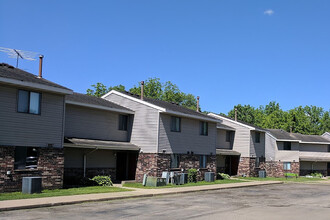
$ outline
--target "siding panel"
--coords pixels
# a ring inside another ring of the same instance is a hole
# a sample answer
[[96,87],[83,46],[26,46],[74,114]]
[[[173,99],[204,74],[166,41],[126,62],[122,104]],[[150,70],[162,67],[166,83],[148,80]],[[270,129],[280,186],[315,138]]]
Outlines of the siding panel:
[[105,140],[122,141],[128,141],[129,139],[127,131],[123,131],[118,129],[119,117],[119,113],[102,110],[100,110],[79,106],[67,104],[66,106],[65,131],[65,136],[68,137],[86,138],[93,139]]
[[64,96],[43,92],[42,91],[41,106],[41,115],[36,115],[17,112],[17,88],[0,85],[0,145],[15,146],[26,146],[47,147],[49,143],[56,147],[62,147],[63,139],[63,128]]
[[159,112],[155,109],[137,102],[120,96],[116,94],[111,94],[104,98],[117,104],[132,110],[135,112],[132,130],[131,139],[131,143],[132,143],[140,147],[143,152],[148,153],[154,153],[158,152],[158,134],[159,116]]
[[171,115],[160,113],[159,138],[159,152],[162,152],[163,149],[165,149],[167,153],[178,153],[185,154],[189,151],[193,151],[195,155],[196,154],[208,155],[211,153],[215,156],[216,142],[216,123],[208,123],[208,136],[204,136],[200,135],[200,121],[195,119],[181,118],[181,132],[171,132]]

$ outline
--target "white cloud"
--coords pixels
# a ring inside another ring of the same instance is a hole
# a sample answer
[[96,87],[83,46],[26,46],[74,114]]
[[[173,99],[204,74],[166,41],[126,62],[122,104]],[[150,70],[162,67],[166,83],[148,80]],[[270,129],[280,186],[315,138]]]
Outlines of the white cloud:
[[271,9],[269,9],[265,11],[264,12],[265,15],[269,15],[270,16],[274,14],[274,11]]

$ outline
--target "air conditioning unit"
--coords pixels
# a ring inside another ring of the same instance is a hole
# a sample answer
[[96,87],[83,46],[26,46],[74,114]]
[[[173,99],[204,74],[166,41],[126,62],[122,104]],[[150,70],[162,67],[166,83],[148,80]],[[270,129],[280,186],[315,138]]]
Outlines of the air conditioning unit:
[[162,178],[165,178],[166,180],[166,184],[169,184],[170,180],[170,172],[162,172]]
[[22,193],[29,194],[37,193],[41,193],[42,189],[42,178],[40,177],[23,177],[22,180]]
[[205,172],[205,179],[204,177],[205,181],[210,182],[214,182],[215,180],[215,173],[213,172]]
[[266,178],[266,171],[265,170],[261,170],[257,173],[259,174],[259,178]]
[[180,185],[181,183],[182,185],[187,183],[188,181],[188,173],[181,173],[180,181]]

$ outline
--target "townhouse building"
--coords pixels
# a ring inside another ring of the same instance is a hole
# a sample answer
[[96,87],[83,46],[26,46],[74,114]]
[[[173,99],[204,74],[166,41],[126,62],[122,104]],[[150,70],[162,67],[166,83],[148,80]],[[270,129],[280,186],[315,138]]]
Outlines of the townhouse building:
[[65,99],[66,95],[72,94],[72,90],[69,89],[24,71],[13,67],[7,64],[1,63],[0,66],[0,192],[19,191],[21,188],[22,177],[27,176],[41,176],[43,187],[47,189],[62,188],[63,180],[64,153],[63,150]]
[[216,172],[216,142],[217,130],[216,125],[218,120],[196,111],[185,108],[174,103],[166,102],[132,94],[127,92],[120,92],[112,90],[101,98],[103,98],[117,104],[134,111],[134,117],[131,135],[131,143],[140,147],[140,153],[138,157],[135,180],[141,182],[144,174],[155,176],[161,176],[162,171],[185,171],[191,168],[195,168],[199,170],[199,179],[202,179],[205,171],[211,171]]

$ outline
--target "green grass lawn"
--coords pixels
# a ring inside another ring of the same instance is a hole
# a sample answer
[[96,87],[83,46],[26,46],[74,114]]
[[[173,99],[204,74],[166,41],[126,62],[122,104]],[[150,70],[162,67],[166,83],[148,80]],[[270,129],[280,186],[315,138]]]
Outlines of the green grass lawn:
[[0,193],[0,201],[5,200],[25,199],[34,198],[50,197],[59,196],[79,195],[84,194],[105,193],[119,192],[126,191],[130,191],[129,189],[125,189],[116,187],[96,186],[90,186],[92,187],[87,187],[73,188],[65,189],[47,190],[43,190],[42,193],[38,194],[22,194],[21,192],[5,193]]
[[324,180],[320,178],[310,178],[302,177],[294,178],[296,177],[290,178],[284,178],[268,177],[264,178],[252,177],[238,177],[238,179],[245,180],[262,181],[276,181],[293,182],[303,182],[316,181],[320,181]]
[[165,188],[182,187],[195,186],[208,185],[221,184],[230,183],[234,183],[243,182],[243,180],[235,179],[226,179],[224,180],[217,180],[214,182],[212,182],[200,181],[196,183],[189,183],[182,185],[174,185],[170,184],[165,186],[155,187],[153,187],[143,186],[142,183],[126,183],[123,185],[124,187],[141,188],[150,189],[157,188]]

